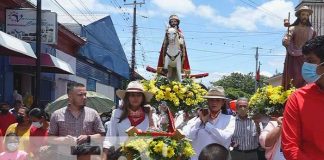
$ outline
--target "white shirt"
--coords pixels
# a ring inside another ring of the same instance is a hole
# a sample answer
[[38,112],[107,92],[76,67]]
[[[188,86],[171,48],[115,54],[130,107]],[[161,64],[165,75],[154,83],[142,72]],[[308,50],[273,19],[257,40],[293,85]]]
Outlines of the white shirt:
[[106,132],[110,132],[109,131],[108,129],[109,129],[111,125],[111,121],[110,120],[106,122],[105,122],[104,126],[106,130]]
[[[120,148],[120,144],[126,141],[128,137],[126,130],[130,128],[131,127],[131,123],[127,117],[122,121],[119,124],[119,119],[123,111],[120,109],[115,109],[114,111],[113,109],[112,115],[110,120],[110,124],[108,127],[105,139],[103,143],[103,148],[107,148],[108,149],[113,146],[114,146],[116,150],[119,146]],[[143,122],[136,126],[136,128],[140,130],[145,131],[149,129],[149,119],[147,114],[145,114],[145,118]]]
[[155,113],[153,113],[152,116],[154,123],[156,128],[159,128],[159,116]]
[[274,145],[270,147],[266,147],[265,144],[265,140],[269,133],[278,126],[278,125],[277,121],[270,121],[263,131],[262,131],[260,136],[259,139],[261,146],[266,149],[265,156],[268,160],[285,160],[284,156],[282,151],[280,151],[281,145],[281,135]]
[[217,143],[224,146],[225,148],[229,148],[231,141],[232,135],[234,134],[235,126],[235,117],[231,116],[232,115],[219,114],[219,116],[214,120],[210,122],[207,122],[205,126],[203,126],[201,121],[200,118],[194,117],[192,121],[188,122],[188,123],[183,129],[184,134],[190,139],[192,140],[192,145],[196,153],[191,159],[193,160],[197,160],[200,153],[203,148],[209,144],[213,143]]

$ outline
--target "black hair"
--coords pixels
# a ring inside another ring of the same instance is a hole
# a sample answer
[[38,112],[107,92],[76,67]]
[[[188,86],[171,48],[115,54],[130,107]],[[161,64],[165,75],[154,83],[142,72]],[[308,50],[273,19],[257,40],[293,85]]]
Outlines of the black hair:
[[34,109],[30,110],[29,115],[30,117],[34,117],[39,119],[43,118],[46,119],[46,113],[42,110],[39,108],[32,108]]
[[22,107],[18,109],[24,109],[25,111],[25,113],[28,117],[30,109],[26,107]]
[[[126,92],[124,97],[123,100],[123,104],[121,110],[123,111],[119,119],[119,122],[118,123],[122,122],[125,118],[126,119],[129,113],[129,111],[128,110],[131,105],[129,101],[129,96],[130,96],[129,92]],[[144,110],[145,113],[149,113],[150,111],[150,107],[144,107],[146,103],[145,99],[145,95],[142,93],[141,92],[143,99],[143,100],[141,104],[140,105]]]
[[81,83],[73,82],[69,82],[67,85],[67,93],[70,93],[74,88],[79,87],[85,87],[85,85]]
[[304,55],[308,55],[312,53],[316,55],[319,59],[320,57],[321,62],[323,62],[324,60],[324,36],[318,36],[306,42],[302,48],[302,52]]
[[0,110],[3,106],[8,105],[9,107],[9,104],[5,102],[1,102],[3,103],[0,103]]
[[198,160],[227,160],[228,158],[229,151],[223,146],[219,144],[215,143],[213,143],[204,147],[199,155]]

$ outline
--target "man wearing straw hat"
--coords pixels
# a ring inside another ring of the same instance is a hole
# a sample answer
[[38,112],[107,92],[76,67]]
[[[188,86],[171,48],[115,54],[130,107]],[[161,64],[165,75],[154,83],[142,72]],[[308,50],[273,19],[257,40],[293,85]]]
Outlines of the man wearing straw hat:
[[285,60],[284,70],[283,75],[282,84],[285,89],[289,89],[291,87],[290,84],[297,88],[304,86],[306,84],[301,74],[301,69],[304,59],[302,53],[302,47],[305,43],[307,41],[314,38],[316,34],[309,20],[309,18],[313,12],[308,6],[303,6],[297,10],[295,14],[297,18],[295,22],[288,27],[288,34],[287,32],[283,39],[283,44],[287,50],[287,54]]
[[209,144],[213,143],[217,143],[225,147],[225,148],[229,148],[231,141],[231,139],[235,129],[235,117],[221,113],[221,108],[224,106],[227,99],[224,92],[224,88],[220,86],[216,86],[211,88],[208,92],[204,98],[207,98],[208,108],[202,109],[198,112],[199,117],[189,123],[183,128],[183,132],[184,132],[186,136],[192,140],[192,145],[196,153],[196,156],[192,157],[192,160],[196,160],[202,149]]

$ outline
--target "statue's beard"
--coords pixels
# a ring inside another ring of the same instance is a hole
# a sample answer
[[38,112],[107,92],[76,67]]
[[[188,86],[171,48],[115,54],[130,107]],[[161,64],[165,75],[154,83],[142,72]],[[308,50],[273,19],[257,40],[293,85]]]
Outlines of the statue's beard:
[[307,19],[301,19],[301,24],[306,25],[307,23]]

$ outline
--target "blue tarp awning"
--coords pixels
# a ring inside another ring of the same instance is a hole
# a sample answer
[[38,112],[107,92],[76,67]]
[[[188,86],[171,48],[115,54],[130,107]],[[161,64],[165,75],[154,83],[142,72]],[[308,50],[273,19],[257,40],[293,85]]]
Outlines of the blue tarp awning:
[[87,43],[80,49],[80,54],[85,57],[105,67],[119,75],[129,80],[129,65],[124,51],[118,37],[112,21],[110,16],[107,16],[82,28],[81,36],[86,38]]

